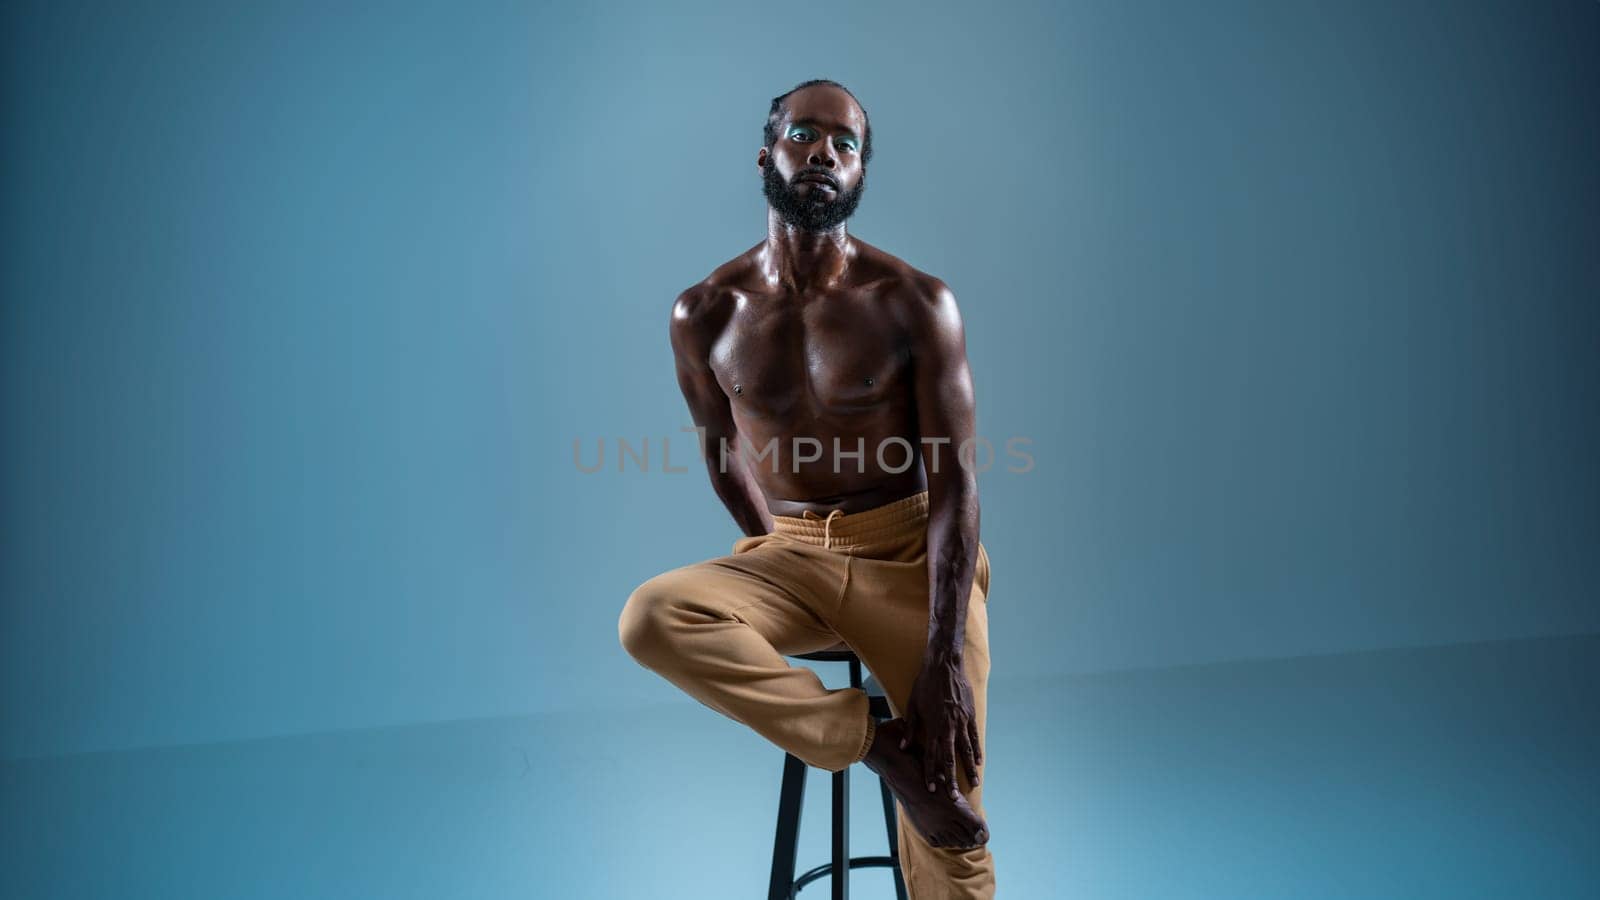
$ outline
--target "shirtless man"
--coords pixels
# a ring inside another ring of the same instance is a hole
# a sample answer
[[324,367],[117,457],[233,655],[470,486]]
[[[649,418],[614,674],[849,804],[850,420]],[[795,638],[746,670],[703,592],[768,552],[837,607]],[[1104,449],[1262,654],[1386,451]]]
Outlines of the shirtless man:
[[[851,94],[835,82],[816,79],[774,99],[757,160],[769,204],[766,238],[675,299],[669,327],[679,383],[698,428],[713,487],[745,534],[731,555],[659,575],[633,592],[619,622],[619,636],[631,655],[710,706],[750,726],[809,763],[837,771],[857,759],[882,776],[899,803],[901,863],[914,898],[992,897],[993,867],[979,796],[987,673],[987,554],[979,541],[979,503],[973,466],[958,459],[958,448],[975,436],[974,394],[957,302],[942,281],[847,233],[845,224],[862,195],[872,139],[866,113]],[[827,691],[808,668],[790,667],[781,655],[835,647],[842,638],[884,685],[897,717],[874,725],[859,689]]]

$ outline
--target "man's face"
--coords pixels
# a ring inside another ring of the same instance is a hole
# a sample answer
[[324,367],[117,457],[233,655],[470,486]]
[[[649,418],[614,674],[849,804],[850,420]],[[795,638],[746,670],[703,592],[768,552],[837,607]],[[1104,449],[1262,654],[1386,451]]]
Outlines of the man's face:
[[757,163],[762,167],[763,191],[769,203],[786,223],[808,231],[827,231],[839,225],[853,215],[865,186],[865,170],[860,157],[865,126],[864,113],[846,92],[827,85],[816,85],[789,95],[773,148],[761,148]]

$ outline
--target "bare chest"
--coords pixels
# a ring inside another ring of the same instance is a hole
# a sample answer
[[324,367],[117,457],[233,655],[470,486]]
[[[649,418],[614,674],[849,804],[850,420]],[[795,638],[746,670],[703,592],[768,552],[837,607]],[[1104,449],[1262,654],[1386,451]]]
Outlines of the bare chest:
[[895,320],[881,305],[864,298],[828,299],[795,303],[745,302],[737,309],[713,349],[710,362],[726,394],[742,415],[776,419],[861,413],[904,401],[910,355]]

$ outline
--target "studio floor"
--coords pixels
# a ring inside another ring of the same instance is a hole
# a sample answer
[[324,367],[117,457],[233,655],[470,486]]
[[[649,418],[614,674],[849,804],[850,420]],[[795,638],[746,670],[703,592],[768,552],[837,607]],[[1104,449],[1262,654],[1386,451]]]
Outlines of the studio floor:
[[[1596,898],[1600,889],[1600,634],[1032,679],[993,678],[985,799],[1002,900],[1245,898]],[[782,758],[775,746],[691,700],[652,708],[462,721],[239,742],[6,761],[0,765],[0,894],[7,898],[319,898],[755,900],[764,897]],[[885,853],[875,778],[855,767],[854,853]],[[802,830],[801,869],[827,860],[827,778],[813,769]],[[863,900],[894,897],[889,874],[881,869],[856,873],[851,896]],[[845,684],[842,665],[817,663],[826,684]],[[827,895],[821,882],[800,897]]]

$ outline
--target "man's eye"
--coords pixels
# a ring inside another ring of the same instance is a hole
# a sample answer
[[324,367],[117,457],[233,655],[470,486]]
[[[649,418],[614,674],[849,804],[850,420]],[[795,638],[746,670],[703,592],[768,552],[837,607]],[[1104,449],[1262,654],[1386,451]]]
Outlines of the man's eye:
[[855,148],[854,144],[848,141],[841,141],[836,145],[842,150],[850,151],[854,152]]
[[803,131],[796,131],[791,133],[791,137],[797,140],[803,141],[809,138],[809,132]]

